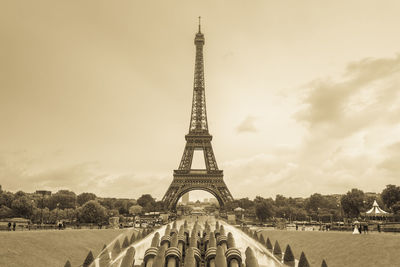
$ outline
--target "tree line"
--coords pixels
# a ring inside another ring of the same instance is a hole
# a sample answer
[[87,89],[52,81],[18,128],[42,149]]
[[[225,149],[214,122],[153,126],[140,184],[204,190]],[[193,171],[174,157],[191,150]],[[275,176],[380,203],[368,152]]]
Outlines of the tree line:
[[329,222],[332,221],[341,221],[345,218],[358,218],[372,207],[374,200],[376,200],[379,206],[386,211],[393,213],[395,220],[400,220],[400,187],[393,185],[387,185],[380,194],[373,195],[367,194],[359,189],[352,189],[343,195],[323,195],[316,192],[307,198],[299,198],[285,197],[281,195],[276,195],[275,200],[271,198],[265,198],[258,196],[253,200],[246,198],[238,199],[228,203],[226,206],[226,211],[233,211],[238,207],[242,208],[245,216],[256,216],[260,221],[264,221],[274,218],[284,218],[288,220],[293,220],[304,221],[309,220]]
[[[19,217],[29,219],[34,223],[54,223],[60,220],[81,223],[106,223],[110,217],[120,216],[122,219],[133,214],[155,211],[165,211],[162,202],[158,201],[149,194],[144,194],[139,199],[101,198],[92,193],[85,192],[77,195],[73,192],[68,190],[60,190],[54,194],[48,195],[19,191],[15,193],[4,191],[0,191],[0,219]],[[293,198],[277,194],[275,199],[257,196],[253,201],[248,198],[237,199],[226,204],[224,208],[226,212],[233,212],[235,208],[241,207],[245,216],[256,216],[261,222],[273,218],[284,218],[290,220],[338,221],[344,218],[358,218],[364,212],[371,208],[374,200],[385,210],[393,213],[396,220],[400,220],[400,187],[395,185],[387,185],[380,194],[372,196],[358,189],[353,189],[342,195],[323,195],[316,193],[307,198]]]
[[157,202],[151,195],[147,194],[143,195],[138,199],[101,198],[92,193],[85,192],[77,195],[73,192],[68,190],[59,190],[58,192],[48,195],[37,193],[27,193],[20,191],[15,193],[4,191],[0,192],[0,219],[4,219],[18,217],[29,219],[34,223],[55,223],[60,220],[77,223],[107,223],[109,218],[118,216],[122,219],[133,211],[136,213],[160,210],[162,206],[160,201]]

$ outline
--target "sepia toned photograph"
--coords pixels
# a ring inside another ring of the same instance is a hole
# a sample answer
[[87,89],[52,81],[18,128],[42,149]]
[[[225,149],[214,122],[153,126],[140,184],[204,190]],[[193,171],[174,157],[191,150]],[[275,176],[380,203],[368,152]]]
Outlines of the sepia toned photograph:
[[198,0],[145,1],[131,0],[0,0],[0,267],[345,267],[400,267],[400,0],[287,1],[283,0],[224,1]]

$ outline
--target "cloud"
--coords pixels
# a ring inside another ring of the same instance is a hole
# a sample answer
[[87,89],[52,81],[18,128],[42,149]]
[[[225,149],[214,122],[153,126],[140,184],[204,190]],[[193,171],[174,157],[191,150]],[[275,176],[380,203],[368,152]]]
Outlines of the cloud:
[[[335,155],[323,158],[318,161],[309,161],[300,157],[295,153],[284,156],[279,156],[272,154],[261,154],[224,163],[225,180],[235,198],[248,197],[253,198],[258,195],[266,197],[273,197],[278,193],[283,195],[296,197],[300,196],[305,197],[317,192],[324,194],[340,193],[344,193],[351,189],[356,187],[366,191],[378,191],[383,188],[388,180],[384,175],[382,171],[375,166],[376,160],[368,155],[347,155],[343,152],[339,152]],[[376,179],[376,177],[381,177],[384,179]]]
[[400,176],[400,140],[399,142],[392,144],[388,146],[384,149],[386,156],[387,154],[386,158],[378,165],[382,168],[397,176],[397,180]]
[[256,117],[249,115],[237,126],[236,130],[238,133],[249,132],[257,132],[258,130],[255,124],[256,118]]
[[[22,190],[28,192],[33,192],[37,190],[49,190],[55,192],[61,189],[71,190],[78,194],[84,192],[91,192],[102,197],[113,197],[136,198],[145,193],[149,193],[160,200],[172,180],[172,176],[167,173],[133,173],[117,174],[112,171],[105,171],[99,162],[84,162],[53,166],[44,168],[37,165],[41,160],[34,160],[25,152],[19,153],[14,153],[0,154],[0,179],[4,190],[13,191],[17,191]],[[34,170],[39,168],[39,172]]]
[[337,81],[330,79],[319,79],[314,81],[309,84],[309,88],[303,101],[304,107],[294,115],[299,122],[305,122],[308,127],[313,130],[321,130],[327,135],[334,138],[343,138],[369,126],[378,123],[395,123],[395,119],[400,113],[399,89],[400,83],[400,54],[392,58],[375,59],[367,58],[357,62],[349,63],[341,80]]
[[[277,193],[292,196],[308,196],[315,192],[326,194],[347,192],[351,188],[359,188],[365,191],[379,192],[386,184],[398,182],[400,171],[400,145],[398,138],[400,131],[400,54],[392,58],[373,59],[369,58],[348,64],[341,79],[317,79],[309,83],[304,96],[300,96],[301,105],[298,112],[294,114],[295,120],[305,128],[300,143],[283,151],[276,149],[223,163],[227,183],[235,197],[254,196],[273,196]],[[240,125],[242,131],[251,129],[253,121],[247,118]]]

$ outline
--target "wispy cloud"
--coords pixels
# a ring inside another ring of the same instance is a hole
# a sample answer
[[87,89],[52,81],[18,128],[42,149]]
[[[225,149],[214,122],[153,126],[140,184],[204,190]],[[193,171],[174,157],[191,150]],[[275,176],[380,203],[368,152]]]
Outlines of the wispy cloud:
[[400,115],[400,92],[399,88],[400,84],[400,54],[393,58],[372,59],[368,58],[356,62],[350,63],[347,67],[341,80],[337,81],[330,79],[319,79],[314,81],[309,84],[310,88],[304,101],[306,107],[297,113],[296,117],[299,121],[306,122],[311,129],[325,129],[325,133],[332,137],[337,137],[341,138],[378,122],[389,122],[393,123],[393,117]]
[[256,117],[249,115],[237,126],[236,130],[238,133],[249,132],[257,132],[258,130],[255,123],[256,121]]
[[386,156],[384,160],[379,164],[379,167],[383,168],[388,171],[395,175],[397,175],[397,180],[400,176],[400,142],[397,142],[386,147],[384,150]]

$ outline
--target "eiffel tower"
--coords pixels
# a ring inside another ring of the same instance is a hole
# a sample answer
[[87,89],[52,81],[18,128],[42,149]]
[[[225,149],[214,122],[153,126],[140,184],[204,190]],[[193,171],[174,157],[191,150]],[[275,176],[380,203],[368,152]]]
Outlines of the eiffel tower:
[[[184,193],[194,190],[203,190],[208,192],[215,196],[222,208],[227,201],[232,201],[233,198],[223,179],[223,170],[219,170],[217,164],[211,144],[212,137],[208,130],[205,95],[204,69],[203,54],[203,47],[205,43],[205,38],[201,31],[200,18],[199,16],[199,26],[197,34],[195,36],[194,43],[196,47],[196,52],[193,97],[189,133],[185,135],[186,143],[182,158],[178,169],[173,172],[173,180],[162,200],[165,206],[170,210],[175,210],[178,201]],[[204,157],[205,165],[206,169],[191,169],[192,165],[193,155],[195,150],[202,150]]]

